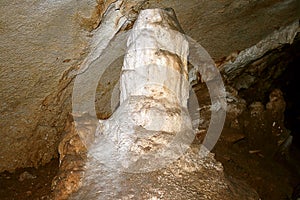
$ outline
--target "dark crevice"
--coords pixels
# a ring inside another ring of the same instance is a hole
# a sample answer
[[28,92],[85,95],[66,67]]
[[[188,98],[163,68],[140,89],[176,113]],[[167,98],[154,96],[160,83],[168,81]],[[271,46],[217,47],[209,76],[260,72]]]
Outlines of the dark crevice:
[[280,80],[276,81],[279,82],[274,84],[280,86],[281,85],[282,90],[284,94],[284,98],[286,102],[285,119],[285,124],[286,128],[288,128],[293,136],[293,144],[297,146],[300,150],[300,87],[299,89],[300,83],[300,76],[299,78],[300,70],[300,59],[298,56],[298,59],[297,59],[288,66],[288,70],[284,73]]
[[278,88],[283,92],[286,103],[285,118],[285,126],[291,131],[291,135],[293,135],[293,144],[300,149],[300,79],[300,34],[297,34],[293,43],[294,44],[288,44],[278,49],[270,51],[262,58],[264,62],[263,63],[267,66],[263,71],[256,75],[258,81],[254,83],[251,87],[239,91],[240,96],[246,100],[249,106],[252,102],[259,101],[265,105],[269,100],[269,95],[274,89]]

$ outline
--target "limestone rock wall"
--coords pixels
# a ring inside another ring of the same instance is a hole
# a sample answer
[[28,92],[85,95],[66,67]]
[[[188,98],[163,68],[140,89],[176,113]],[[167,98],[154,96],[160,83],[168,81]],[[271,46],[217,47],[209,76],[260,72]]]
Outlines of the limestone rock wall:
[[1,36],[0,49],[0,114],[0,171],[7,170],[13,170],[18,167],[35,166],[49,162],[51,158],[57,156],[57,145],[63,131],[66,115],[71,109],[70,92],[66,88],[71,86],[71,80],[67,75],[69,70],[76,67],[79,63],[87,45],[89,39],[80,24],[81,17],[89,17],[96,4],[93,0],[82,2],[74,1],[0,1],[0,32]]

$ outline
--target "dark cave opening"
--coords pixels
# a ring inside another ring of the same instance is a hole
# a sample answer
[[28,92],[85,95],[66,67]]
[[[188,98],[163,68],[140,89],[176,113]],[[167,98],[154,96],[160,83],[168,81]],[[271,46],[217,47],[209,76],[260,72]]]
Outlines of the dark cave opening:
[[289,64],[286,71],[278,81],[281,86],[281,88],[283,92],[285,101],[286,101],[285,118],[285,124],[286,128],[290,130],[293,137],[293,142],[291,143],[299,149],[300,149],[300,103],[299,105],[300,99],[299,79],[300,67],[300,58],[298,57],[294,61]]
[[[258,59],[253,61],[243,68],[235,78],[227,83],[231,86],[238,90],[239,97],[246,101],[245,105],[245,109],[239,117],[240,126],[234,126],[224,130],[222,134],[224,141],[217,144],[215,150],[217,159],[221,161],[224,166],[225,172],[231,176],[242,177],[249,184],[257,190],[262,199],[296,199],[300,197],[300,118],[300,91],[298,88],[299,84],[300,60],[300,34],[298,33],[292,44],[287,44],[283,45],[279,48],[271,50]],[[277,101],[270,100],[270,94],[276,89],[280,89],[282,92]],[[275,105],[284,105],[284,110],[280,109],[280,117],[276,116],[276,107],[269,106],[271,101]],[[224,145],[226,140],[230,141],[234,136],[243,138],[229,144],[230,148]],[[256,114],[252,115],[253,108],[259,108]],[[289,134],[293,136],[292,144],[291,142]],[[255,155],[254,151],[260,152]],[[252,78],[247,80],[248,76]],[[236,135],[233,134],[236,129]]]
[[300,92],[299,85],[300,78],[299,80],[300,68],[300,34],[298,33],[293,44],[291,45],[287,45],[285,49],[287,56],[281,59],[287,59],[288,61],[286,69],[274,82],[273,87],[278,88],[283,92],[284,98],[286,102],[286,107],[284,115],[284,123],[286,128],[290,130],[293,137],[292,146],[300,150]]
[[286,107],[284,115],[284,120],[285,127],[291,131],[293,138],[292,146],[300,150],[300,92],[299,85],[300,77],[299,79],[300,67],[300,34],[298,33],[293,43],[291,44],[283,45],[281,48],[273,50],[267,53],[263,58],[267,66],[258,76],[259,81],[258,81],[250,87],[246,89],[241,89],[239,93],[247,102],[248,105],[256,101],[261,101],[265,106],[269,99],[269,94],[276,88],[280,89],[283,93],[284,98],[286,102]]

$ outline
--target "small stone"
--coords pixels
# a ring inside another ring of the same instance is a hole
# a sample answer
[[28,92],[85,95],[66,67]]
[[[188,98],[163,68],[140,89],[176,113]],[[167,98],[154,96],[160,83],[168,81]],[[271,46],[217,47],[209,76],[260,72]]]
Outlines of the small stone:
[[231,128],[238,129],[240,129],[240,127],[239,123],[237,119],[234,119],[231,123],[231,125],[230,123]]
[[35,179],[37,177],[33,175],[26,171],[24,172],[20,175],[18,180],[21,182],[25,180],[31,179]]
[[263,104],[260,102],[254,102],[249,106],[250,110],[251,117],[257,117],[262,115],[265,109]]

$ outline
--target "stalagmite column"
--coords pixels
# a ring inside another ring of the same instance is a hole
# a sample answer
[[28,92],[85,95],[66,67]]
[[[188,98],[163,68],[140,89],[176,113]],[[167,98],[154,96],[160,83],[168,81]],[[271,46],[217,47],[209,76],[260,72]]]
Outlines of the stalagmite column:
[[235,192],[230,192],[231,184],[225,179],[221,164],[215,161],[212,154],[208,154],[204,159],[200,159],[198,152],[200,148],[198,144],[192,148],[191,144],[194,138],[190,117],[187,110],[187,103],[189,91],[187,68],[188,44],[183,34],[179,33],[180,29],[173,10],[152,9],[141,11],[139,16],[129,36],[127,43],[127,52],[124,59],[120,82],[120,105],[112,116],[107,120],[101,121],[97,129],[94,143],[90,146],[84,172],[84,179],[80,182],[81,188],[69,198],[78,200],[85,199],[97,200],[102,199],[108,200],[121,199],[221,199],[258,199],[255,192],[248,190],[246,195],[239,195],[240,188],[234,186]]
[[187,80],[187,68],[188,44],[187,40],[177,27],[176,21],[170,21],[174,18],[172,10],[168,12],[160,9],[156,9],[152,10],[146,10],[142,11],[131,33],[127,43],[128,50],[124,60],[124,64],[122,68],[121,87],[121,103],[132,96],[143,96],[152,97],[158,100],[163,98],[167,98],[171,102],[186,108],[189,91],[189,88]]
[[[121,83],[121,91],[120,102],[121,104],[128,100],[135,98],[139,101],[143,102],[145,107],[148,103],[148,108],[142,109],[146,113],[141,113],[138,120],[137,125],[140,125],[149,130],[164,131],[178,131],[182,122],[180,118],[181,113],[176,113],[182,108],[187,108],[187,101],[189,92],[187,69],[188,43],[183,34],[178,31],[175,22],[171,20],[175,14],[170,10],[169,12],[158,9],[153,10],[146,10],[142,11],[131,33],[127,43],[128,50],[124,60],[124,64],[122,68]],[[160,104],[163,108],[161,111],[155,110],[156,104]],[[165,113],[170,110],[179,116],[175,117],[170,113]]]
[[[94,146],[91,151],[91,154],[100,160],[110,160],[107,162],[114,165],[119,169],[121,167],[127,170],[147,170],[162,166],[153,166],[153,160],[165,159],[167,162],[175,159],[181,154],[184,149],[184,145],[188,146],[193,138],[191,121],[187,109],[187,102],[189,95],[189,87],[187,65],[188,48],[188,43],[184,35],[179,32],[181,29],[177,21],[173,10],[151,9],[141,11],[141,12],[129,36],[127,43],[127,52],[124,59],[120,82],[120,106],[110,119],[106,121],[102,121],[98,131],[98,137]],[[113,156],[107,157],[107,154],[103,154],[104,149],[110,149]],[[181,151],[177,149],[177,153],[173,153],[176,149],[181,147]],[[162,161],[162,165],[166,164]]]

